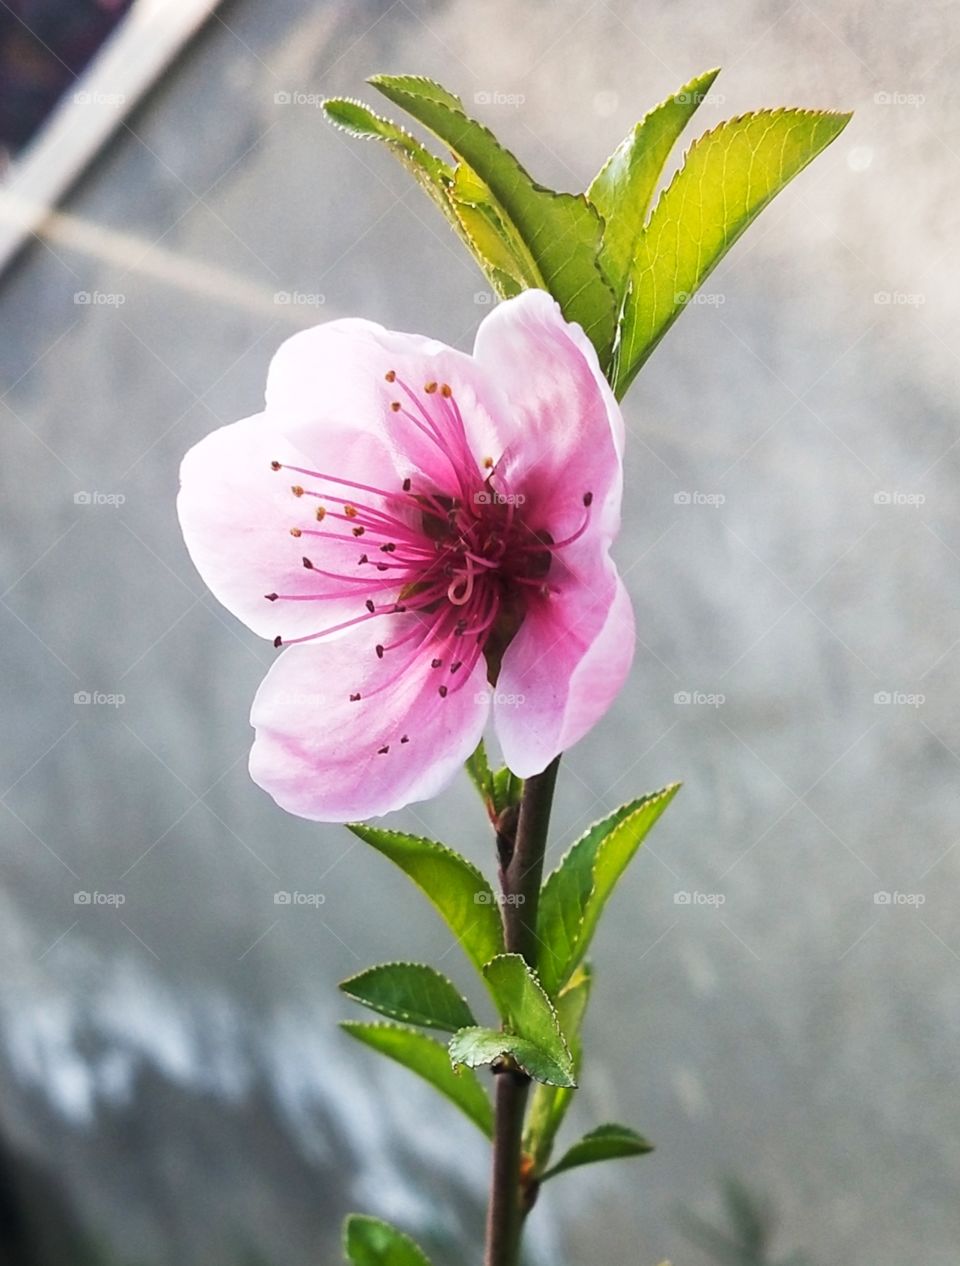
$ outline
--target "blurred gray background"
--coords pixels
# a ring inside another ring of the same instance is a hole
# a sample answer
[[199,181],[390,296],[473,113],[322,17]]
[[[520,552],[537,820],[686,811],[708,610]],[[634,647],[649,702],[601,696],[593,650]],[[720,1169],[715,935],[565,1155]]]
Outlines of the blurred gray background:
[[[216,605],[190,567],[173,513],[179,459],[204,432],[259,408],[269,356],[296,327],[351,313],[467,346],[491,296],[439,216],[386,153],[336,134],[311,102],[326,94],[362,95],[373,71],[424,72],[458,91],[548,185],[579,189],[644,110],[712,64],[725,67],[691,134],[750,107],[789,104],[857,109],[841,139],[766,210],[656,352],[628,399],[628,492],[618,556],[636,604],[640,644],[632,679],[607,720],[566,758],[552,855],[606,809],[678,777],[687,783],[619,891],[595,947],[598,986],[588,1024],[589,1062],[570,1131],[621,1118],[657,1142],[653,1156],[559,1178],[537,1208],[530,1259],[562,1266],[705,1266],[713,1259],[683,1236],[681,1209],[721,1222],[720,1185],[733,1176],[773,1200],[779,1219],[771,1261],[802,1251],[816,1266],[955,1266],[960,1238],[959,849],[960,520],[956,252],[960,182],[957,4],[790,3],[353,3],[236,0],[219,11],[64,203],[68,220],[94,230],[80,250],[52,234],[35,240],[0,282],[0,391],[4,436],[0,688],[3,696],[0,1029],[0,1261],[35,1266],[81,1258],[141,1266],[336,1263],[339,1219],[352,1208],[393,1218],[431,1247],[437,1266],[478,1262],[487,1159],[473,1128],[414,1081],[338,1033],[338,979],[391,957],[435,960],[472,990],[467,963],[404,877],[341,830],[287,818],[246,777],[249,702],[274,653]],[[441,800],[398,818],[493,864],[482,813],[464,779]],[[321,907],[276,907],[278,889],[325,894]],[[122,894],[123,905],[75,904],[74,893]],[[123,698],[75,704],[79,691]]]

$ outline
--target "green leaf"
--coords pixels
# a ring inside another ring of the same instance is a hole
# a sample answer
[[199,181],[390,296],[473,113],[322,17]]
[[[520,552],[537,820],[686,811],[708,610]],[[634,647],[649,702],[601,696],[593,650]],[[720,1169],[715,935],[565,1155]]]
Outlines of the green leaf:
[[467,164],[461,162],[455,167],[453,184],[450,194],[452,207],[471,246],[481,265],[496,282],[499,292],[506,287],[512,295],[528,288],[542,288],[544,283],[530,252],[488,187]]
[[679,789],[680,784],[676,783],[648,796],[630,802],[593,826],[575,843],[545,882],[541,894],[538,922],[541,949],[538,963],[541,981],[548,994],[553,998],[568,980],[586,952],[607,899],[642,842]]
[[620,397],[691,296],[752,221],[774,196],[842,131],[851,115],[781,108],[748,114],[723,123],[694,142],[684,163],[659,200],[636,246],[620,329],[615,388]]
[[465,763],[465,769],[472,782],[488,809],[492,811],[494,800],[494,791],[493,774],[490,767],[482,738],[476,749]]
[[[539,1084],[534,1088],[524,1136],[524,1151],[533,1158],[534,1172],[540,1174],[548,1165],[556,1135],[566,1115],[574,1094],[574,1088]],[[568,984],[558,997],[556,1005],[559,1022],[573,1057],[575,1075],[579,1075],[582,1053],[582,1026],[592,984],[592,971],[587,963],[581,963]]]
[[466,770],[487,808],[491,818],[495,820],[503,810],[518,805],[523,791],[523,781],[515,776],[508,768],[503,767],[495,771],[491,769],[482,739],[480,744],[465,764]]
[[656,186],[671,150],[719,73],[719,69],[713,69],[694,79],[651,111],[637,124],[606,162],[587,190],[587,197],[598,209],[604,221],[603,239],[599,257],[601,266],[614,290],[619,308],[625,294],[629,269]]
[[575,1086],[568,1060],[561,1065],[546,1051],[530,1040],[514,1034],[483,1027],[464,1028],[452,1038],[449,1045],[449,1057],[454,1066],[465,1065],[470,1068],[496,1064],[506,1058],[512,1059],[521,1070],[537,1081],[560,1086]]
[[454,228],[459,231],[460,225],[451,207],[448,192],[454,181],[453,168],[430,152],[425,146],[399,125],[375,113],[361,102],[346,98],[332,98],[323,101],[323,109],[329,120],[341,130],[356,138],[378,140],[385,143],[449,219]]
[[492,889],[479,870],[456,852],[437,842],[395,831],[355,823],[347,825],[351,831],[398,865],[435,905],[468,955],[479,969],[504,950],[502,923]]
[[565,1153],[558,1162],[543,1174],[541,1182],[558,1174],[576,1167],[601,1161],[641,1155],[653,1150],[652,1145],[639,1134],[625,1126],[608,1124],[596,1128],[588,1133]]
[[483,972],[503,1021],[505,1033],[475,1027],[459,1032],[451,1044],[451,1059],[472,1065],[494,1062],[507,1053],[513,1056],[521,1067],[537,1080],[556,1085],[569,1086],[575,1084],[573,1060],[561,1030],[557,1014],[532,970],[520,954],[504,954],[484,966]]
[[534,972],[520,954],[510,953],[499,956],[484,966],[483,973],[487,980],[502,1020],[510,1031],[531,1040],[551,1053],[558,1061],[571,1060],[570,1053],[561,1031],[556,1010],[548,998]]
[[392,1024],[343,1021],[340,1026],[351,1036],[415,1072],[463,1111],[487,1136],[493,1138],[493,1115],[489,1097],[475,1074],[468,1071],[457,1072],[452,1066],[447,1050],[441,1043],[415,1030]]
[[347,1260],[355,1266],[430,1266],[428,1259],[413,1240],[379,1219],[358,1215],[351,1215],[345,1220],[343,1242]]
[[410,963],[391,963],[370,968],[342,982],[339,988],[352,999],[395,1020],[451,1032],[476,1023],[466,1001],[447,978],[430,966]]
[[442,141],[479,176],[528,251],[547,290],[557,299],[567,320],[578,322],[593,342],[602,365],[608,364],[615,328],[615,298],[600,269],[597,258],[603,226],[599,216],[583,194],[558,193],[538,185],[510,152],[502,147],[489,129],[467,116],[459,99],[430,81],[419,77],[378,75],[368,81],[393,102],[401,106]]
[[542,284],[525,248],[504,223],[489,189],[461,163],[455,168],[434,155],[407,131],[392,121],[377,114],[362,103],[349,98],[330,98],[322,104],[329,121],[355,138],[380,140],[389,148],[444,214],[501,296],[510,297],[526,287]]
[[523,780],[514,775],[511,770],[505,766],[493,772],[493,786],[495,803],[498,811],[518,805],[522,796],[523,788]]

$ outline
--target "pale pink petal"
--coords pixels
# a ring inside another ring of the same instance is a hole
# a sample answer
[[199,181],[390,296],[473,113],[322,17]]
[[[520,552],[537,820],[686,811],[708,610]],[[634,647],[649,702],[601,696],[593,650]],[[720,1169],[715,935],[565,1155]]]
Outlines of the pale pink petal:
[[524,516],[559,539],[573,531],[581,519],[584,494],[592,494],[594,521],[611,540],[619,528],[624,428],[621,412],[600,369],[594,348],[579,326],[565,321],[555,300],[543,291],[530,290],[492,310],[478,329],[474,355],[481,366],[494,378],[505,400],[510,429],[493,482],[501,491],[525,496]]
[[632,663],[635,639],[633,613],[629,596],[610,559],[598,564],[588,583],[569,577],[562,583],[562,594],[532,601],[520,630],[505,652],[494,698],[495,727],[507,766],[518,776],[527,777],[540,772],[559,754],[577,742],[605,713],[624,683]]
[[[368,577],[358,566],[361,545],[347,531],[343,543],[290,535],[292,526],[307,532],[322,527],[315,520],[316,498],[294,496],[290,488],[306,478],[270,468],[273,461],[299,465],[321,463],[343,476],[383,482],[399,491],[400,480],[389,454],[375,435],[347,426],[326,425],[310,437],[310,453],[295,444],[263,413],[213,431],[187,453],[182,463],[178,513],[187,548],[201,576],[217,599],[260,636],[288,638],[317,631],[362,612],[365,592],[359,585],[304,570],[302,559],[307,554],[331,572]],[[268,601],[267,593],[309,597],[310,601]]]
[[[425,408],[436,409],[440,401],[423,393],[427,383],[449,384],[469,430],[470,455],[474,469],[479,470],[485,458],[497,458],[503,445],[499,435],[505,426],[498,386],[470,356],[424,336],[394,332],[367,320],[346,317],[298,333],[281,345],[270,366],[267,388],[267,410],[281,420],[279,424],[296,432],[297,442],[303,444],[302,433],[329,419],[369,428],[387,439],[405,476],[421,472],[436,488],[456,490],[456,475],[437,443],[431,441],[411,419],[424,420],[404,389],[404,385]],[[390,404],[399,401],[403,411],[394,413]],[[387,372],[394,371],[397,381],[386,381]]]
[[[374,817],[435,795],[449,783],[479,742],[490,707],[482,657],[468,677],[451,679],[450,692],[442,699],[438,691],[441,671],[430,668],[430,653],[415,655],[413,663],[379,694],[370,693],[399,670],[403,647],[377,658],[374,645],[407,628],[404,617],[383,617],[361,626],[340,640],[290,647],[277,659],[257,693],[250,716],[257,733],[249,764],[252,778],[286,810],[312,820],[333,822]],[[360,701],[350,701],[350,694],[360,692]]]

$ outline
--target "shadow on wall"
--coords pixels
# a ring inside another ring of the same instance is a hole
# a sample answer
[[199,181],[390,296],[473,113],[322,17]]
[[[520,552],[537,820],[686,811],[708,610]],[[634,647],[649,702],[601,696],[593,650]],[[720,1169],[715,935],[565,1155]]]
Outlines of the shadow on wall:
[[678,1225],[687,1238],[721,1266],[814,1266],[812,1259],[799,1251],[783,1258],[773,1254],[778,1221],[772,1200],[736,1177],[728,1177],[722,1185],[722,1223],[717,1225],[689,1209],[681,1209],[677,1216]]

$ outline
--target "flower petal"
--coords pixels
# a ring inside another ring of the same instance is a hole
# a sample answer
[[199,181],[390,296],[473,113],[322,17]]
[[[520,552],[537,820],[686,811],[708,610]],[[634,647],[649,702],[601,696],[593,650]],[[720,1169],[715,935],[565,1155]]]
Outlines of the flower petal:
[[[424,336],[391,331],[365,319],[347,318],[322,324],[294,335],[281,346],[270,365],[267,388],[267,409],[286,427],[295,427],[297,442],[303,429],[325,419],[348,420],[386,437],[405,476],[420,472],[438,489],[456,489],[456,477],[440,446],[416,424],[424,419],[403,388],[407,388],[423,408],[444,420],[441,397],[423,392],[427,383],[448,383],[468,427],[470,451],[478,471],[487,457],[496,458],[502,450],[503,404],[496,385],[471,356]],[[390,409],[394,401],[402,404],[399,413]],[[395,382],[385,379],[390,370],[397,376]]]
[[498,463],[494,484],[503,492],[525,496],[524,516],[559,539],[575,530],[582,515],[584,494],[591,494],[594,518],[611,540],[619,528],[624,427],[621,411],[600,369],[595,350],[579,325],[565,321],[555,300],[543,291],[531,290],[497,306],[483,321],[477,332],[474,356],[497,384],[507,403],[508,432],[503,456]]
[[[334,822],[378,816],[435,795],[448,784],[479,741],[490,709],[482,656],[468,678],[444,678],[442,669],[432,669],[430,650],[423,647],[406,670],[378,694],[371,693],[397,673],[402,661],[392,658],[411,653],[401,646],[378,659],[374,646],[408,630],[409,616],[374,619],[338,640],[291,647],[278,658],[259,689],[250,715],[257,735],[250,759],[251,777],[287,811],[312,820]],[[438,692],[439,682],[455,681],[444,699]],[[361,699],[350,701],[350,693],[360,693]]]
[[[310,450],[297,446],[263,413],[211,432],[186,454],[181,467],[181,488],[176,507],[190,556],[210,590],[234,614],[261,636],[288,638],[317,631],[362,612],[366,588],[349,580],[338,581],[304,569],[302,558],[307,554],[317,560],[322,552],[324,570],[370,578],[359,566],[360,544],[345,530],[342,542],[324,540],[322,551],[314,538],[291,536],[292,526],[308,532],[319,527],[315,517],[317,499],[294,496],[290,487],[302,477],[271,469],[271,462],[336,470],[338,474],[398,488],[401,483],[389,453],[376,436],[345,425],[319,427],[305,438]],[[291,594],[291,600],[268,601],[267,593]]]
[[599,562],[588,586],[570,575],[563,584],[561,593],[532,601],[521,628],[505,652],[494,698],[494,721],[506,764],[520,778],[541,772],[555,757],[578,741],[604,714],[623,685],[632,663],[635,638],[631,600],[610,559],[604,565]]

